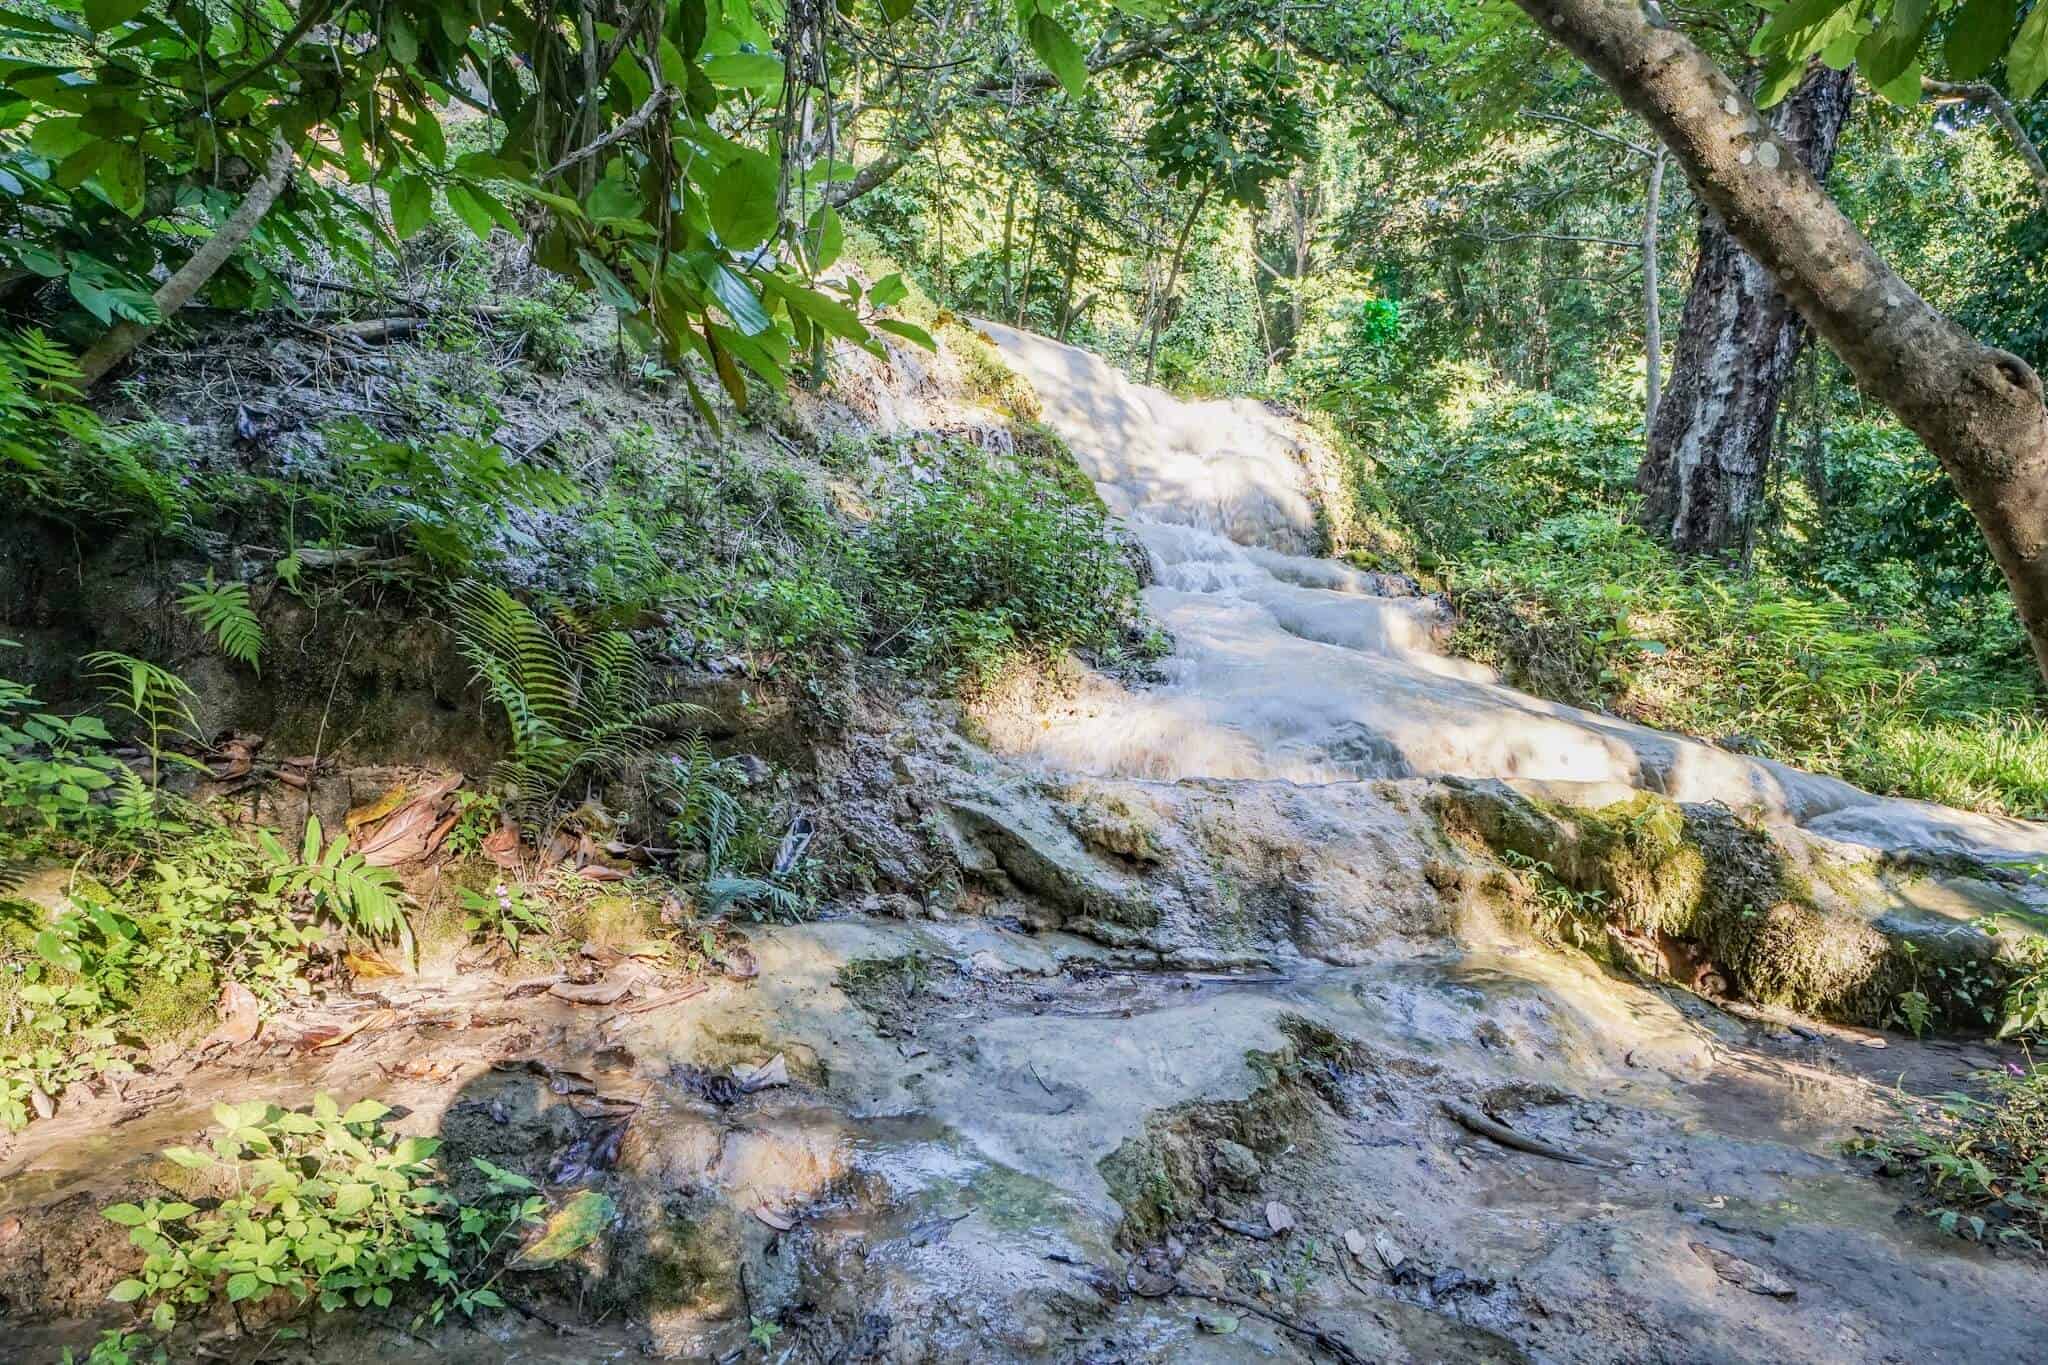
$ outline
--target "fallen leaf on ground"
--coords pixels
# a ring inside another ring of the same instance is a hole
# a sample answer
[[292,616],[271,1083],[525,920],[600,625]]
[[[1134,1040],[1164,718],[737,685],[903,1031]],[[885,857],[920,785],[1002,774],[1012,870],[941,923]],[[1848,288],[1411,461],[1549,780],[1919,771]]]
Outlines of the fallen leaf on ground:
[[1761,1266],[1704,1243],[1696,1242],[1690,1244],[1693,1251],[1723,1279],[1753,1294],[1789,1300],[1796,1297],[1796,1289],[1781,1277]]
[[503,823],[482,841],[481,848],[489,860],[501,868],[516,869],[519,865],[520,834],[517,825]]
[[375,800],[347,811],[344,821],[345,829],[352,833],[357,829],[385,818],[407,803],[413,790],[410,784],[401,783],[390,788]]
[[1369,1240],[1357,1229],[1353,1228],[1344,1230],[1343,1240],[1349,1253],[1362,1264],[1368,1264],[1367,1257],[1372,1248]]
[[223,989],[217,1005],[220,1024],[213,1034],[213,1039],[233,1044],[244,1044],[254,1040],[260,1029],[260,1005],[252,991],[243,983],[230,981]]
[[1377,1233],[1374,1240],[1375,1252],[1387,1271],[1394,1272],[1408,1259],[1405,1253],[1385,1232]]
[[766,1088],[789,1085],[789,1077],[785,1055],[778,1052],[772,1059],[753,1068],[744,1070],[735,1067],[734,1078],[739,1084],[743,1092],[752,1093]]
[[398,976],[402,974],[398,968],[375,954],[360,954],[351,952],[344,955],[344,962],[353,977],[359,980],[373,980]]
[[514,1262],[519,1268],[533,1269],[551,1266],[582,1250],[598,1239],[616,1216],[615,1205],[609,1197],[594,1191],[583,1191],[573,1196],[548,1219],[539,1238],[521,1252]]
[[578,875],[587,880],[602,882],[615,882],[625,880],[629,874],[622,870],[599,863],[588,863],[578,869]]
[[761,1205],[752,1210],[753,1216],[765,1225],[779,1232],[787,1232],[795,1226],[797,1220],[786,1213]]
[[1228,1314],[1210,1314],[1198,1313],[1195,1317],[1196,1326],[1200,1331],[1211,1334],[1224,1335],[1234,1333],[1238,1330],[1239,1321],[1236,1316]]
[[384,1028],[396,1021],[397,1015],[393,1009],[385,1008],[365,1012],[344,1024],[332,1035],[313,1042],[312,1047],[317,1050],[337,1047],[370,1027]]
[[1286,1205],[1277,1201],[1270,1201],[1265,1208],[1265,1213],[1268,1224],[1276,1234],[1284,1233],[1296,1227],[1297,1221],[1291,1209]]
[[547,994],[571,1003],[585,1005],[614,1005],[628,994],[629,987],[625,982],[602,980],[586,984],[560,982],[549,987]]

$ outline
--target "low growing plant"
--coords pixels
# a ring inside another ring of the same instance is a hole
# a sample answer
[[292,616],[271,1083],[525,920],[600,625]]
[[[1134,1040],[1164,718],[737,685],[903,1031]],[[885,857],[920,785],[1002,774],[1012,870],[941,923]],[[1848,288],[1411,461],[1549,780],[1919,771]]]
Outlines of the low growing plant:
[[438,1322],[451,1311],[473,1317],[479,1310],[506,1306],[494,1287],[518,1234],[540,1224],[548,1203],[531,1180],[481,1160],[472,1162],[487,1183],[479,1201],[465,1204],[450,1195],[438,1161],[439,1139],[394,1134],[383,1123],[392,1111],[371,1098],[344,1107],[323,1093],[307,1109],[289,1110],[262,1100],[214,1106],[217,1129],[206,1149],[175,1145],[162,1155],[220,1192],[217,1202],[152,1199],[109,1206],[102,1216],[130,1230],[129,1241],[145,1254],[138,1273],[113,1287],[111,1300],[147,1306],[149,1327],[160,1333],[216,1304],[262,1303],[274,1297],[323,1312],[343,1308],[387,1308],[405,1294],[425,1298],[419,1317]]

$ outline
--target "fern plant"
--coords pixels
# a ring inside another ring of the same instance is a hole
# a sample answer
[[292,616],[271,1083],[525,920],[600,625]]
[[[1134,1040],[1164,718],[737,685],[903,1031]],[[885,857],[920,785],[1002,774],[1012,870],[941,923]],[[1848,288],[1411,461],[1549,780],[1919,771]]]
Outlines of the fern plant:
[[82,659],[114,710],[128,716],[137,726],[152,760],[149,804],[136,801],[132,789],[123,804],[133,817],[146,818],[154,802],[164,763],[169,760],[202,771],[205,766],[189,756],[166,747],[171,740],[198,741],[197,722],[191,707],[197,696],[179,677],[148,661],[114,651],[98,651]]
[[361,854],[349,852],[345,835],[326,842],[318,817],[308,817],[300,854],[295,858],[266,830],[258,830],[259,845],[273,869],[271,893],[310,894],[315,910],[328,914],[344,927],[365,937],[411,939],[403,908],[407,898],[395,874],[387,869],[370,866]]
[[450,605],[456,637],[480,684],[504,713],[512,734],[512,753],[499,766],[498,776],[522,804],[543,805],[557,800],[573,782],[597,783],[620,776],[636,762],[651,756],[664,731],[710,714],[690,703],[655,701],[652,671],[628,634],[607,630],[573,646],[562,641],[528,606],[497,585],[467,582],[450,591]]
[[242,583],[217,583],[210,569],[203,581],[189,581],[183,584],[184,594],[178,599],[180,607],[211,637],[224,655],[247,664],[260,675],[260,657],[264,641],[264,633],[254,611],[248,586]]

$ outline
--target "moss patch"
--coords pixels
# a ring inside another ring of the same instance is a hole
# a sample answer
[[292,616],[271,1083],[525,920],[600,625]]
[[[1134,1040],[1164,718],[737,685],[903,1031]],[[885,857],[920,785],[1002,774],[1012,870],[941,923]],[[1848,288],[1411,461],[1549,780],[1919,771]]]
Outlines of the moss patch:
[[1737,996],[1865,1026],[1882,1024],[1902,993],[1919,988],[1928,994],[1938,1019],[1982,1023],[1975,1004],[1948,995],[1942,983],[1956,974],[1929,973],[1930,963],[1989,961],[1989,948],[1969,935],[1905,937],[1852,914],[1828,912],[1814,903],[1804,879],[1793,874],[1769,834],[1716,805],[1682,805],[1647,792],[1599,809],[1584,810],[1529,798],[1499,782],[1445,783],[1435,800],[1438,818],[1451,838],[1487,857],[1529,859],[1577,895],[1597,895],[1610,924],[1713,966]]

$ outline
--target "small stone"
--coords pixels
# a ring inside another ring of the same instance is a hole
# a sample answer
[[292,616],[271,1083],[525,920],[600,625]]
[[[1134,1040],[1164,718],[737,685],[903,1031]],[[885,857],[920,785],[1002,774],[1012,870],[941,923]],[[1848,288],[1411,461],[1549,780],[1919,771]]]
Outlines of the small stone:
[[1776,169],[1780,163],[1781,155],[1778,147],[1774,142],[1763,141],[1756,148],[1756,157],[1758,164],[1767,170]]
[[1218,1183],[1230,1188],[1241,1190],[1251,1190],[1257,1187],[1263,1175],[1262,1166],[1256,1154],[1242,1144],[1226,1139],[1216,1141],[1212,1150],[1213,1166]]

